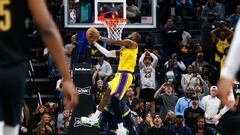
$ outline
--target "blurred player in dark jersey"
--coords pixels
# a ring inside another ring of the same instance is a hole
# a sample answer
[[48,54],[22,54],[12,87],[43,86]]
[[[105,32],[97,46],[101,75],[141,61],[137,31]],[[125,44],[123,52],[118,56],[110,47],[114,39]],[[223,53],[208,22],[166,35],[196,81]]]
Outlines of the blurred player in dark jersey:
[[65,96],[65,100],[64,100],[66,107],[71,108],[77,105],[78,99],[76,92],[68,71],[67,65],[64,59],[64,54],[63,43],[60,36],[56,26],[53,21],[48,12],[44,0],[0,0],[0,87],[1,91],[0,98],[0,135],[17,135],[18,133],[20,121],[20,116],[22,108],[23,98],[25,90],[25,83],[27,70],[26,66],[26,62],[28,58],[28,53],[30,49],[26,42],[27,40],[27,32],[25,28],[25,19],[29,10],[31,14],[38,27],[39,33],[40,33],[45,45],[47,46],[56,64],[64,79],[62,85]]

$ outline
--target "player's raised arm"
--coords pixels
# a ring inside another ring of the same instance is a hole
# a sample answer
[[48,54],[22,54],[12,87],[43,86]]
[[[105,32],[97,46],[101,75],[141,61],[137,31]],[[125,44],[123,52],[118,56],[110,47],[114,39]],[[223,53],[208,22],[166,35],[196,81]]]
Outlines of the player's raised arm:
[[140,39],[141,38],[139,33],[135,32],[134,31],[131,35],[130,34],[128,39],[121,40],[118,40],[110,39],[106,37],[102,37],[98,31],[94,30],[90,30],[88,34],[87,34],[89,38],[96,41],[99,40],[108,44],[109,45],[120,46],[124,46],[130,49],[134,49],[137,48],[137,43]]
[[116,50],[112,50],[110,51],[100,45],[96,42],[94,42],[93,45],[103,54],[107,57],[113,57],[114,58],[119,56],[119,52]]
[[65,101],[68,104],[66,104],[68,108],[74,107],[77,103],[78,100],[74,85],[73,84],[71,80],[69,72],[67,66],[67,64],[64,58],[64,53],[63,42],[61,38],[60,34],[48,11],[44,0],[28,0],[28,4],[29,8],[34,20],[38,27],[39,31],[44,43],[48,48],[53,58],[55,63],[64,79],[63,82],[63,91],[65,95],[67,97]]
[[100,36],[99,39],[100,41],[105,42],[109,45],[120,46],[124,46],[130,48],[136,48],[136,46],[134,42],[128,39],[122,40],[115,40]]

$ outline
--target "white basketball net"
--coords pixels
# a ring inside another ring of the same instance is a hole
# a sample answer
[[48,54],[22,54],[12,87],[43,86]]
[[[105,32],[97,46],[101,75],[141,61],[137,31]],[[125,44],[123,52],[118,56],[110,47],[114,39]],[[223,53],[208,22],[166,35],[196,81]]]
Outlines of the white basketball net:
[[103,23],[107,28],[108,34],[108,38],[110,39],[119,40],[123,39],[121,38],[122,36],[122,31],[124,27],[127,22],[127,20],[122,18],[107,18],[107,19],[105,18],[103,22]]

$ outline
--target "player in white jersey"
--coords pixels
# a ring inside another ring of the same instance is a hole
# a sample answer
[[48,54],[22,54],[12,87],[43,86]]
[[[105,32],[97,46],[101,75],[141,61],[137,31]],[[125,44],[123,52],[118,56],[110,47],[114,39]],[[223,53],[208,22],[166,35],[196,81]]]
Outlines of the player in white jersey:
[[231,108],[232,112],[228,111],[230,112],[224,115],[226,116],[222,118],[222,131],[221,135],[239,135],[240,133],[239,124],[240,126],[240,109],[234,100],[229,100],[228,95],[230,95],[232,86],[235,79],[239,80],[239,76],[237,76],[240,70],[240,59],[239,61],[240,55],[240,39],[239,41],[240,35],[240,21],[239,19],[234,35],[226,61],[222,71],[221,72],[221,78],[218,84],[220,98],[223,104]]

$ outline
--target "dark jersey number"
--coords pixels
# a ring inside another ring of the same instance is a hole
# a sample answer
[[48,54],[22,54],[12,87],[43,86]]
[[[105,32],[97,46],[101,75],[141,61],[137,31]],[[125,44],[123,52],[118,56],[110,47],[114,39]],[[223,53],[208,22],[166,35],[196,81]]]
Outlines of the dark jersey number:
[[2,19],[0,19],[0,31],[4,31],[2,32],[8,31],[11,27],[11,14],[10,10],[5,7],[8,6],[9,6],[11,2],[10,0],[1,0],[0,3],[0,16],[4,18]]

